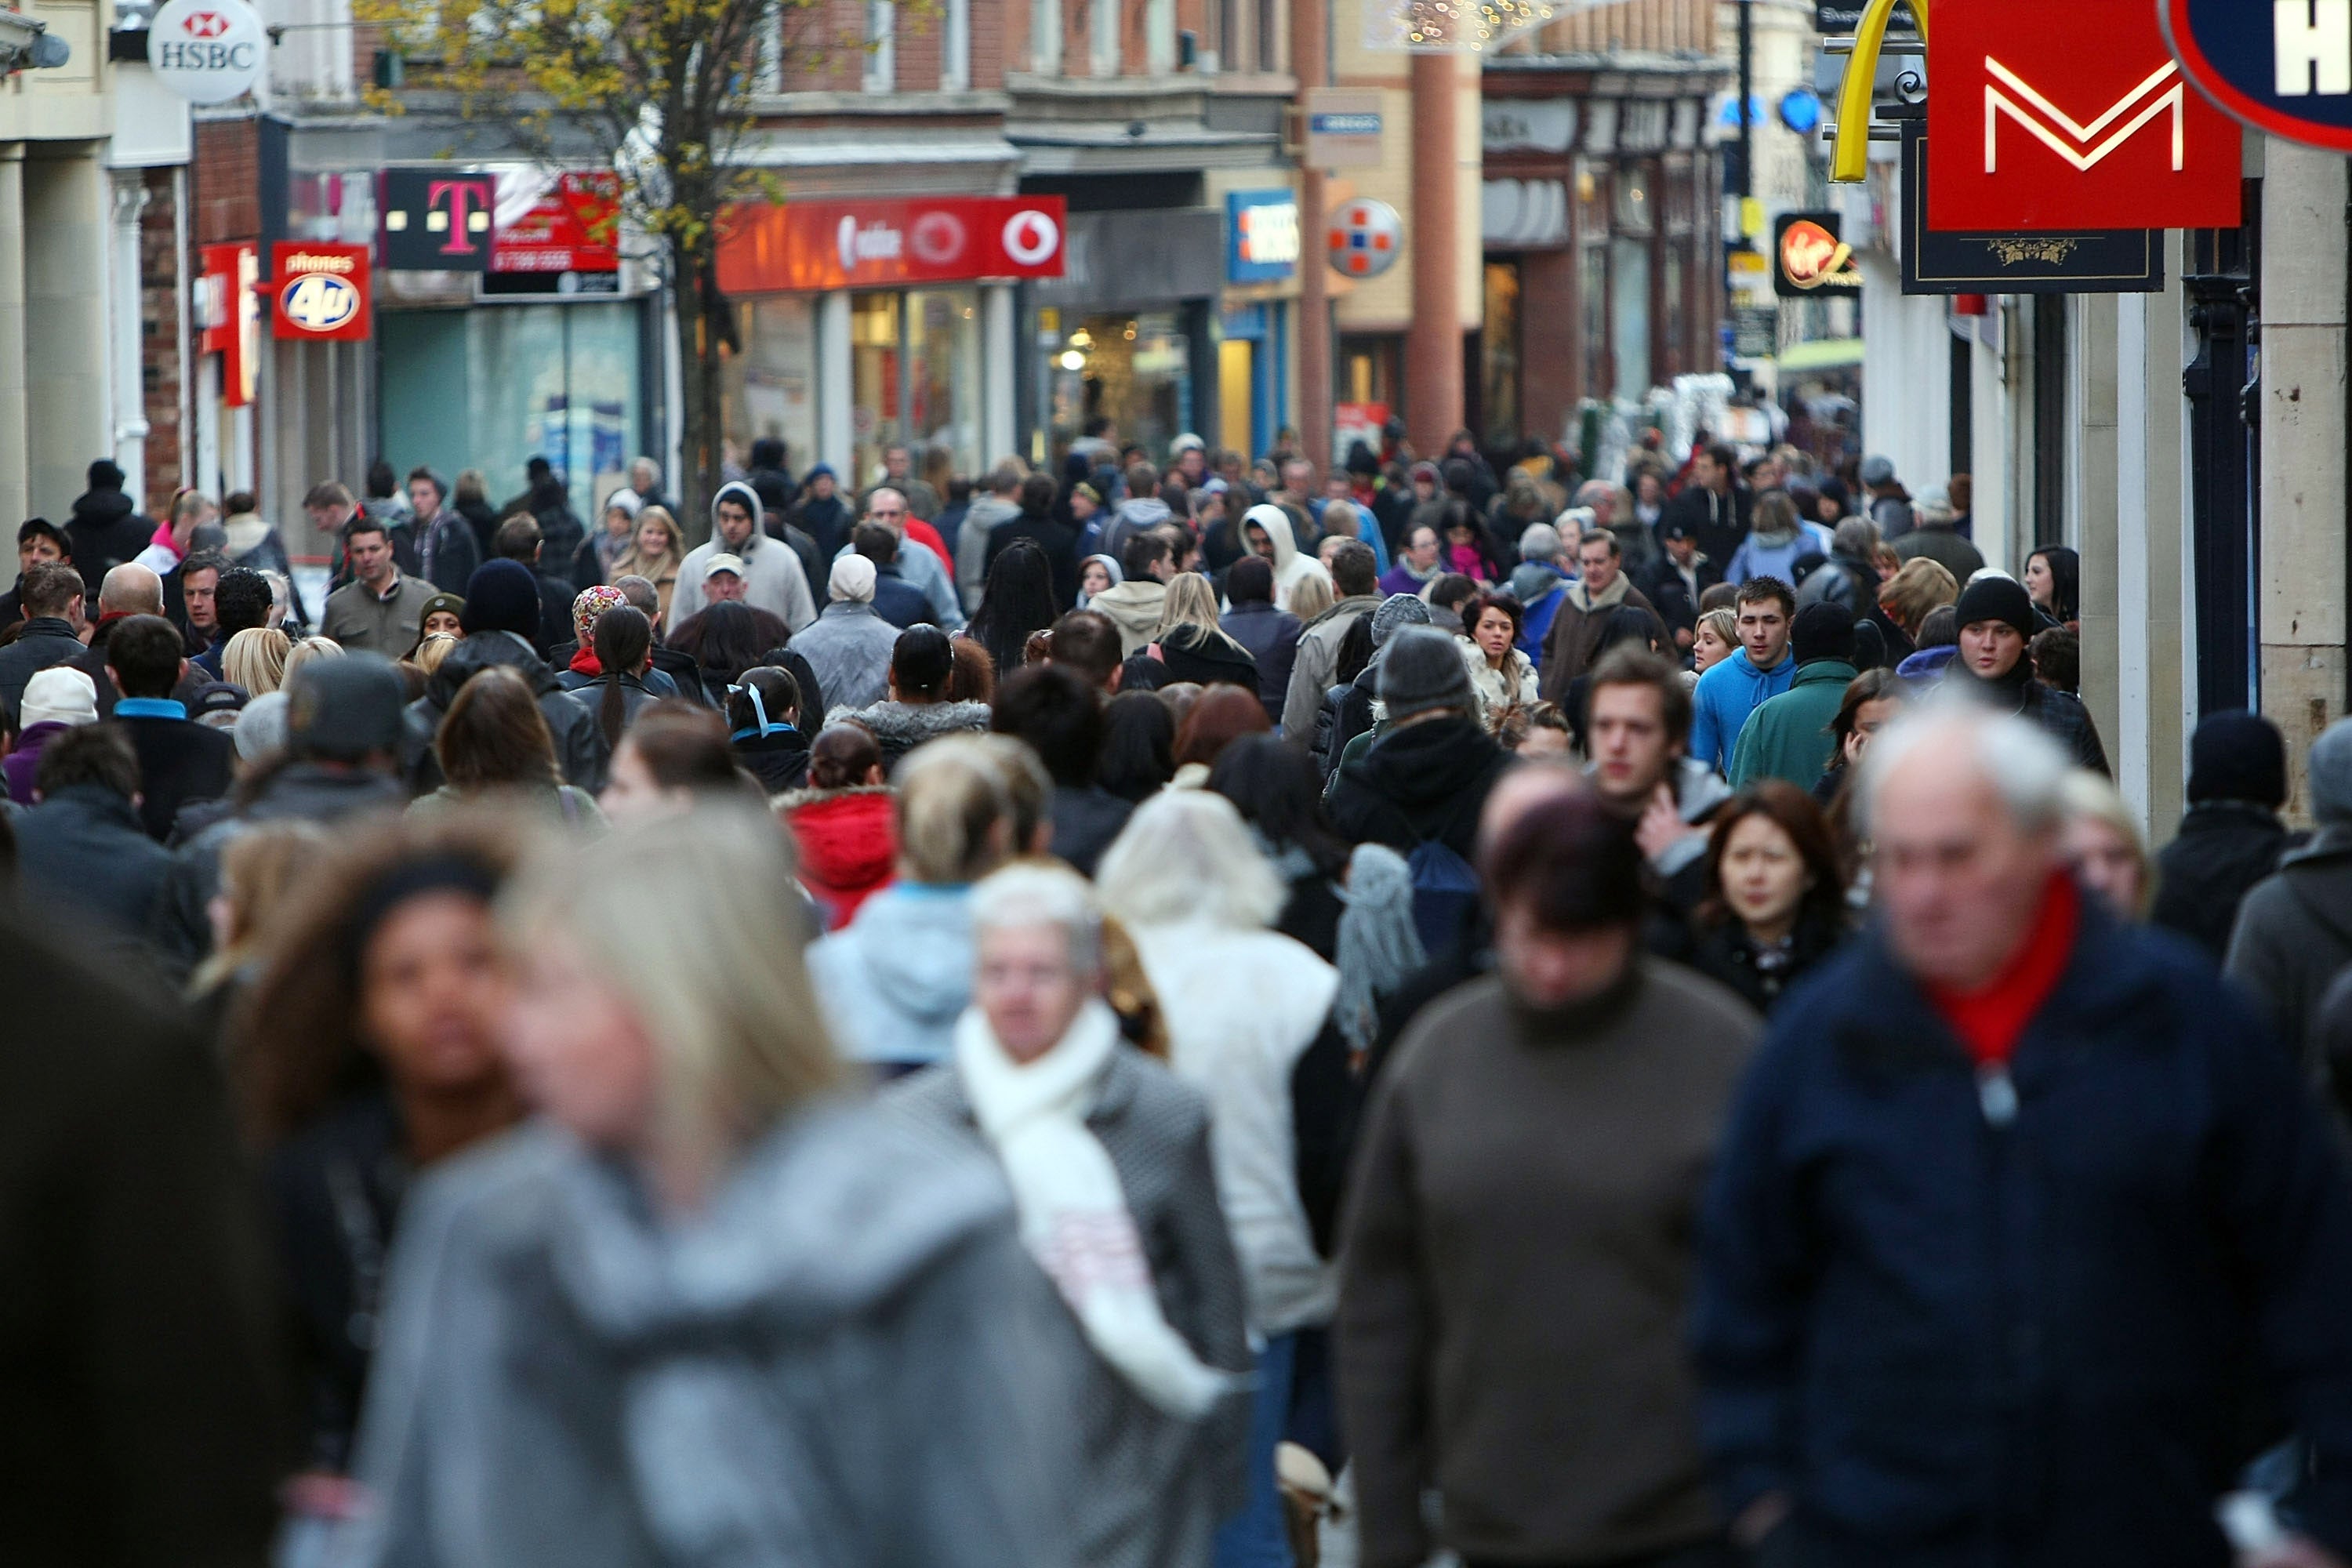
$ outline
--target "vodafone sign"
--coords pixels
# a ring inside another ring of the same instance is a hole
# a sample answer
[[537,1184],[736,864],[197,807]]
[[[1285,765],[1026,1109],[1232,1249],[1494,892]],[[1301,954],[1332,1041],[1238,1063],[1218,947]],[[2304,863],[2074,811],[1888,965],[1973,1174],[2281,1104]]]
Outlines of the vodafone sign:
[[1937,8],[1929,39],[1928,225],[1934,230],[2039,232],[2234,226],[2240,222],[2241,133],[2237,125],[2184,80],[2158,24],[2155,8],[2141,0],[1969,0]]
[[268,34],[257,14],[243,0],[167,0],[150,23],[148,64],[160,82],[172,92],[194,104],[212,105],[228,102],[248,92],[259,79],[268,58]]
[[729,210],[719,256],[719,287],[728,293],[819,290],[905,283],[963,281],[987,278],[1059,278],[1063,275],[1066,207],[1062,197],[942,197],[920,199],[747,205]]

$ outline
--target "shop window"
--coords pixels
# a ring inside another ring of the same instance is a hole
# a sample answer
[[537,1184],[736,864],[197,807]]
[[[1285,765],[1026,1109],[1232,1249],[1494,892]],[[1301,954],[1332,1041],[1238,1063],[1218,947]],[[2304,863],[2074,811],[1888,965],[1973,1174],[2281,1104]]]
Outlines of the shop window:
[[1661,379],[1666,379],[1690,369],[1694,362],[1687,336],[1688,320],[1685,269],[1682,247],[1670,242],[1664,247],[1661,259],[1661,281],[1663,337]]
[[1335,403],[1385,409],[1382,418],[1405,414],[1402,370],[1403,340],[1401,334],[1342,334],[1336,366]]
[[768,437],[786,441],[791,465],[796,471],[817,460],[814,377],[817,363],[813,296],[776,295],[743,301],[739,308],[739,331],[743,350],[726,358],[721,374],[722,429],[740,452],[748,454],[751,442]]
[[1610,250],[1612,338],[1614,358],[1612,386],[1618,396],[1639,399],[1652,386],[1650,301],[1651,245],[1647,240],[1622,237],[1612,241]]
[[1655,231],[1655,214],[1653,196],[1655,183],[1654,166],[1644,163],[1622,165],[1615,181],[1613,214],[1615,230],[1625,235],[1646,236]]
[[1521,340],[1520,330],[1521,271],[1517,261],[1490,261],[1484,267],[1484,310],[1480,333],[1479,406],[1486,444],[1493,447],[1517,443],[1521,435]]
[[946,449],[959,472],[971,474],[980,471],[981,346],[977,289],[966,287],[912,291],[906,296],[908,390],[907,426],[919,444]]
[[1115,425],[1119,441],[1139,443],[1154,452],[1164,451],[1173,437],[1191,428],[1192,396],[1190,342],[1175,312],[1146,312],[1134,315],[1090,315],[1074,321],[1058,347],[1044,346],[1050,388],[1049,440],[1055,452],[1066,450],[1092,418],[1107,417]]
[[866,0],[866,46],[863,79],[864,91],[883,94],[895,89],[895,0]]
[[1614,390],[1614,373],[1609,344],[1609,255],[1605,235],[1600,243],[1581,246],[1579,255],[1580,334],[1582,347],[1581,390],[1585,397],[1607,399]]
[[1113,0],[1090,0],[1088,36],[1090,74],[1096,78],[1112,78],[1120,74],[1120,32],[1122,22],[1121,6]]
[[1059,75],[1062,69],[1064,26],[1061,0],[1032,0],[1031,19],[1032,68],[1039,74],[1049,76]]
[[1610,231],[1612,181],[1607,166],[1580,157],[1576,163],[1574,172],[1575,223],[1577,237],[1587,244],[1604,241]]
[[1262,72],[1276,72],[1283,68],[1281,45],[1281,23],[1282,8],[1276,0],[1255,0],[1256,67]]

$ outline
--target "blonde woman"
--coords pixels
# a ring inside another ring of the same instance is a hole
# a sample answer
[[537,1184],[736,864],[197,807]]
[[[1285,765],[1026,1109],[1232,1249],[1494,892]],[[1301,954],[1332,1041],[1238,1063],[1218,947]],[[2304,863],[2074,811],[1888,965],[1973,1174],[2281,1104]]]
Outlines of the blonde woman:
[[292,645],[287,657],[280,677],[281,688],[294,677],[299,670],[315,660],[344,657],[345,649],[336,640],[321,636],[312,636]]
[[918,1131],[850,1095],[802,958],[805,918],[786,835],[757,810],[711,806],[621,829],[590,853],[542,850],[500,904],[516,972],[508,1053],[538,1123],[421,1183],[404,1215],[357,1468],[375,1508],[346,1545],[358,1562],[445,1562],[448,1542],[478,1563],[750,1562],[972,1568],[1065,1563],[1074,1371],[1052,1286],[1022,1247],[1005,1182],[984,1154]]
[[2112,913],[2126,921],[2145,921],[2157,891],[2155,865],[2144,836],[2132,811],[2109,780],[2085,769],[2076,769],[2065,778],[2062,794],[2064,815],[2060,850],[2084,888],[2105,899]]
[[655,584],[666,626],[680,564],[687,552],[679,526],[665,506],[646,505],[639,511],[630,543],[614,561],[604,581],[610,584],[627,575],[640,575]]
[[1288,613],[1296,616],[1303,625],[1310,624],[1336,603],[1334,584],[1328,576],[1308,576],[1301,580],[1292,590],[1287,606]]
[[1163,599],[1161,614],[1155,636],[1163,636],[1180,624],[1215,628],[1221,624],[1216,592],[1208,578],[1195,572],[1178,573],[1169,584]]
[[250,697],[258,697],[281,689],[287,674],[292,642],[286,633],[274,627],[249,627],[234,634],[222,652],[222,674],[227,682],[244,688]]
[[1900,642],[1893,642],[1888,650],[1890,663],[1897,663],[1916,650],[1916,639],[1928,614],[1940,606],[1957,603],[1960,586],[1952,573],[1938,563],[1921,556],[1906,563],[1880,586],[1877,596],[1880,606],[1903,635]]

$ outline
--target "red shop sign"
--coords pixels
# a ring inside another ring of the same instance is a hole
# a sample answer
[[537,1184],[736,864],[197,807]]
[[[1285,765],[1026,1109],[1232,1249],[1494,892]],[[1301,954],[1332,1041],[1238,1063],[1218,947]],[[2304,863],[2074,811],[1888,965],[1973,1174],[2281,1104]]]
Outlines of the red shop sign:
[[999,278],[1058,278],[1063,276],[1066,216],[1064,197],[949,197],[737,205],[727,214],[719,258],[719,287],[728,293],[836,289],[852,287]]
[[222,402],[230,406],[247,406],[254,401],[259,304],[256,290],[258,276],[258,247],[252,241],[202,246],[197,302],[200,329],[199,353],[222,354]]
[[492,273],[616,272],[620,267],[617,242],[618,180],[613,174],[568,173],[560,176],[554,186],[513,221],[500,221],[495,231],[488,266]]
[[1972,0],[1939,9],[1929,40],[1928,223],[1936,230],[2029,231],[2234,226],[2241,221],[2241,133],[2238,125],[2185,82],[2161,33],[2155,7],[2140,0],[2080,0],[2056,6],[2041,0]]
[[273,244],[270,290],[274,338],[282,340],[364,341],[371,335],[372,321],[369,251],[366,246],[281,241]]

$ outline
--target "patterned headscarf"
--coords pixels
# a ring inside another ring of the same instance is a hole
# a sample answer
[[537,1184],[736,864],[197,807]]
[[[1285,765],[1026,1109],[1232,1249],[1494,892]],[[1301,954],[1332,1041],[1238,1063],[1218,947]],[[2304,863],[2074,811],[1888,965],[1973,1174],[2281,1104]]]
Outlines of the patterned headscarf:
[[593,625],[606,611],[627,603],[625,596],[617,588],[601,584],[585,589],[576,596],[572,608],[572,616],[578,645],[583,648],[591,647]]

